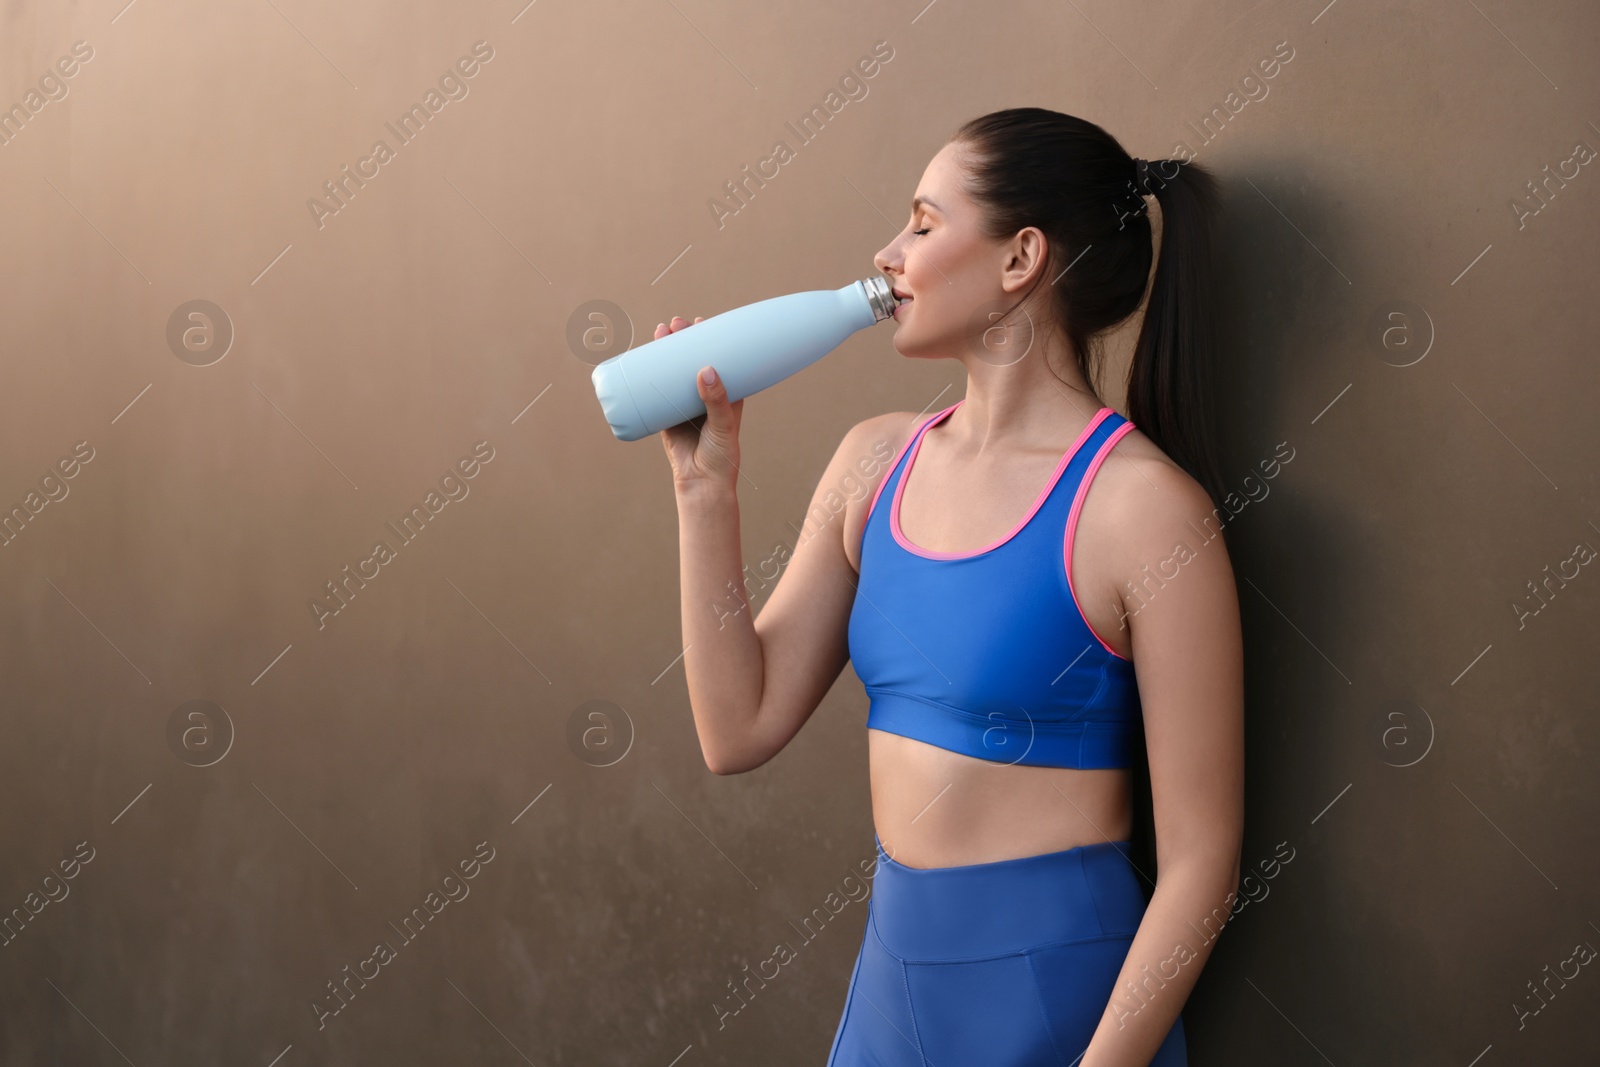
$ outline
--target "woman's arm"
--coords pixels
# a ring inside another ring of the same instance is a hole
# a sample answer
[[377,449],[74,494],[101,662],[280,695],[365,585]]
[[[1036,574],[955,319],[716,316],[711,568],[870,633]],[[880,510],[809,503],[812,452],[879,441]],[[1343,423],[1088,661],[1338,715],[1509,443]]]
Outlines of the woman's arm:
[[[1144,580],[1139,599],[1124,604],[1146,731],[1158,864],[1156,887],[1117,980],[1115,991],[1079,1067],[1146,1067],[1177,1018],[1230,915],[1239,880],[1243,817],[1243,675],[1241,630],[1234,574],[1220,532],[1215,531],[1212,501],[1189,475],[1164,462],[1134,457],[1139,477],[1124,479],[1110,516],[1120,530],[1133,531],[1119,551],[1116,572]],[[1149,573],[1158,572],[1163,580],[1152,589]]]
[[757,613],[749,609],[744,584],[737,495],[729,484],[678,491],[684,656],[692,709],[707,766],[717,774],[741,773],[762,766],[798,733],[838,678],[848,660],[847,629],[858,577],[845,549],[846,530],[860,531],[862,514],[887,466],[880,457],[893,454],[905,415],[867,419],[847,432],[815,489],[793,549],[776,557],[783,568],[771,595]]
[[708,410],[699,442],[692,426],[674,427],[666,444],[673,459],[679,518],[681,606],[684,660],[692,712],[706,765],[717,774],[741,773],[759,767],[781,750],[805,724],[848,662],[847,630],[856,584],[856,570],[845,553],[845,530],[860,530],[860,514],[885,471],[875,457],[892,453],[897,441],[879,440],[899,430],[907,416],[881,416],[859,423],[846,434],[816,487],[798,537],[770,597],[757,616],[749,607],[744,581],[737,493],[737,415],[720,380],[713,386],[699,385]]

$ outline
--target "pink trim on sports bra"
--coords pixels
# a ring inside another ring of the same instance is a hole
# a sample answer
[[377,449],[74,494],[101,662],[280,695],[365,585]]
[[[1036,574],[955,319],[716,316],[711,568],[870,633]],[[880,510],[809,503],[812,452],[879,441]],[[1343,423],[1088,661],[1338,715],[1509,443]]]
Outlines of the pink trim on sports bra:
[[884,475],[874,493],[865,519],[869,518],[893,471],[905,453],[919,437],[924,428],[946,415],[962,402],[958,400],[955,404],[925,419],[901,445],[888,465]]
[[[983,555],[996,549],[1017,535],[1041,508],[1081,445],[1114,410],[1109,407],[1102,407],[1061,457],[1050,478],[1037,496],[1029,510],[1011,530],[989,544],[973,551],[948,553],[924,549],[911,542],[900,528],[899,515],[902,495],[926,431],[964,402],[964,398],[925,425],[917,434],[897,484],[890,511],[890,530],[897,543],[908,551],[926,558],[941,560],[967,559]],[[1094,469],[1091,465],[1087,476],[1092,476]]]
[[1091,462],[1078,486],[1069,515],[1064,538],[1063,558],[1069,590],[1085,626],[1108,652],[1120,659],[1131,663],[1130,658],[1120,654],[1097,632],[1089,622],[1076,595],[1071,576],[1072,549],[1079,515],[1091,483],[1097,471],[1117,442],[1135,427],[1131,422],[1127,422],[1110,433]]

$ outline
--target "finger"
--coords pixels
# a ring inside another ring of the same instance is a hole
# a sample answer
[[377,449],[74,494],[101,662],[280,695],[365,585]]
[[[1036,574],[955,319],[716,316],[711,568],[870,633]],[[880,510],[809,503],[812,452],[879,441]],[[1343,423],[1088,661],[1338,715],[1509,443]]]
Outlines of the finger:
[[[724,381],[710,365],[702,368],[696,379],[697,391],[706,409],[705,423],[701,433],[710,432],[719,446],[725,445],[731,439],[732,415]],[[714,376],[709,383],[706,379],[707,373]]]
[[669,331],[666,323],[658,323],[653,336],[658,339],[666,335]]

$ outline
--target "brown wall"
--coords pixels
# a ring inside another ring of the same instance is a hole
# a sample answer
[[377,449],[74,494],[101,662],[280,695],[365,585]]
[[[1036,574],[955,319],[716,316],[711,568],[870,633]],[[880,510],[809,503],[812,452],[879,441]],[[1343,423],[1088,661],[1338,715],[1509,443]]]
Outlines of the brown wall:
[[[959,122],[996,108],[1037,104],[1089,117],[1150,159],[1185,141],[1228,185],[1229,363],[1222,407],[1227,478],[1247,503],[1232,526],[1249,661],[1249,894],[1185,1012],[1194,1063],[1571,1063],[1600,1041],[1596,966],[1548,980],[1580,946],[1600,946],[1595,820],[1597,568],[1563,561],[1598,546],[1595,253],[1600,200],[1593,5],[1279,4],[657,3],[246,3],[0,4],[0,106],[64,86],[0,146],[5,206],[0,504],[39,508],[0,549],[0,907],[19,910],[0,953],[0,1064],[253,1063],[821,1064],[837,1021],[866,908],[854,899],[736,1016],[728,985],[756,967],[871,854],[862,691],[849,671],[793,745],[756,773],[719,779],[702,764],[681,674],[675,505],[660,444],[611,438],[567,329],[587,301],[612,300],[645,337],[657,322],[871,275],[928,159]],[[793,542],[809,493],[843,431],[866,415],[959,397],[960,366],[901,362],[883,327],[745,407],[743,533],[751,568]],[[482,40],[493,53],[409,145],[385,129]],[[882,40],[894,54],[810,144],[786,130]],[[796,156],[720,227],[708,203],[782,138]],[[382,137],[394,157],[320,225],[306,203]],[[320,625],[310,605],[383,539],[395,556]],[[189,352],[168,337],[195,299],[220,307],[233,336]],[[319,1029],[316,1003],[385,940],[394,956]],[[385,528],[434,492],[456,494],[412,544]],[[610,732],[581,737],[590,701],[611,702]],[[430,899],[438,910],[409,943],[394,928]],[[80,40],[93,54],[57,84],[47,77]],[[1257,467],[1286,442],[1295,457],[1267,481]],[[1270,80],[1249,78],[1279,48],[1292,54]]]

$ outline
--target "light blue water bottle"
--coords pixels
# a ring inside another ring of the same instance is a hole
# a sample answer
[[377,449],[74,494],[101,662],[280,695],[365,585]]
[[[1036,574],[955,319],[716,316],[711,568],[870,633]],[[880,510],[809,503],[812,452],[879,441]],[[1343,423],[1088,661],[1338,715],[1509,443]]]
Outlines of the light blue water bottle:
[[694,380],[700,367],[711,365],[725,383],[729,402],[740,400],[789,377],[825,356],[856,332],[892,316],[898,302],[887,279],[877,275],[834,290],[807,291],[771,298],[730,310],[607,359],[593,368],[592,379],[599,402],[616,438],[626,441],[641,439],[706,413]]

